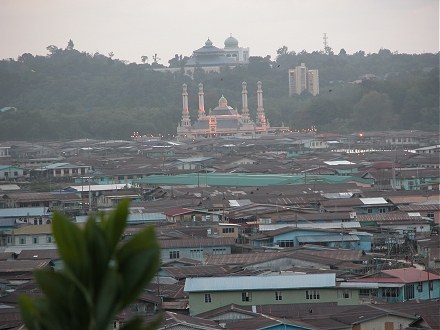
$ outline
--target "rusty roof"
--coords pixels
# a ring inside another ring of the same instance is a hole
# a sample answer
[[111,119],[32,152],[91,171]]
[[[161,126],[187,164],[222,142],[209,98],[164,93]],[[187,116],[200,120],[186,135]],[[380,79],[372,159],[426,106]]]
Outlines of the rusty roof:
[[198,238],[196,239],[180,239],[160,240],[159,243],[161,248],[168,248],[203,247],[226,246],[230,246],[235,244],[235,238]]

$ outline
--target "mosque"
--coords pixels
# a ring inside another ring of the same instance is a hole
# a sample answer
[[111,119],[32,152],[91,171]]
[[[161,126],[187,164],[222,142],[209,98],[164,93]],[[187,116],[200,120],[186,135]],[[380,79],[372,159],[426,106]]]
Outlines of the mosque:
[[185,65],[186,68],[193,67],[200,67],[205,68],[223,66],[235,66],[239,64],[244,64],[249,62],[249,48],[239,47],[238,40],[231,35],[224,42],[224,48],[222,49],[215,47],[210,39],[208,38],[204,46],[194,51],[191,57]]
[[183,106],[182,113],[182,118],[177,128],[177,134],[178,138],[182,139],[203,137],[208,138],[223,136],[254,136],[268,133],[270,126],[265,115],[263,104],[263,95],[262,84],[259,80],[257,84],[257,100],[256,121],[251,120],[248,106],[247,85],[246,81],[242,83],[242,108],[240,113],[235,109],[228,105],[227,99],[222,95],[218,102],[218,106],[206,113],[205,109],[203,84],[199,83],[198,99],[199,107],[197,120],[192,124],[189,112],[187,84],[183,84],[182,99]]

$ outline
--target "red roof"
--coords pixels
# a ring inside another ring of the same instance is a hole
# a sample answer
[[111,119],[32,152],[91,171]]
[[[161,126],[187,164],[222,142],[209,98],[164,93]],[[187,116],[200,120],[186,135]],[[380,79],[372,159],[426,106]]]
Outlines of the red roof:
[[[390,277],[369,277],[359,278],[350,280],[356,282],[393,283],[412,283],[419,282],[428,281],[428,273],[426,270],[422,270],[415,268],[404,268],[400,269],[383,270],[381,273],[384,275],[388,275]],[[440,276],[433,273],[429,272],[429,280],[436,280],[440,279]]]
[[183,214],[185,214],[190,213],[195,211],[193,209],[183,208],[174,208],[172,209],[167,210],[163,213],[167,216],[175,216]]

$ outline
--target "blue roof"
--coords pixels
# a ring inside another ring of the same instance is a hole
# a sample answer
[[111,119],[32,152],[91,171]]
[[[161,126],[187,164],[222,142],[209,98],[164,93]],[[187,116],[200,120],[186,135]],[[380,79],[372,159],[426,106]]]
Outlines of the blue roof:
[[202,292],[225,291],[261,290],[289,289],[312,288],[336,287],[336,275],[333,273],[325,273],[323,274],[302,274],[280,275],[256,276],[244,276],[208,277],[186,278],[184,290],[186,292]]
[[47,212],[48,208],[46,207],[26,207],[22,208],[10,208],[0,209],[0,218],[13,217],[18,217],[37,216],[49,215],[52,214]]

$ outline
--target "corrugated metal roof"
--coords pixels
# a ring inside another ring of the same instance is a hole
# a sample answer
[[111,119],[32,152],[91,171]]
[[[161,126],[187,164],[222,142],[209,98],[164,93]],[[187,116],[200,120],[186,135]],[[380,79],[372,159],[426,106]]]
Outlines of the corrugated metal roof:
[[95,185],[90,185],[87,183],[82,184],[84,185],[71,186],[63,190],[68,191],[86,192],[93,191],[107,191],[123,189],[127,188],[131,188],[132,184],[109,184],[99,185],[93,184]]
[[0,218],[13,217],[28,217],[48,215],[47,211],[48,207],[25,207],[23,208],[10,208],[0,209]]
[[326,242],[344,242],[359,241],[359,237],[356,235],[311,235],[309,236],[301,236],[297,238],[298,242],[303,243],[307,243]]
[[325,274],[309,274],[305,275],[301,274],[266,276],[245,276],[223,277],[208,277],[188,278],[186,279],[184,291],[187,292],[202,292],[225,291],[261,290],[284,289],[311,288],[335,287],[336,283],[336,275],[333,273],[327,273]]
[[384,204],[388,204],[388,202],[382,197],[374,197],[372,198],[360,198],[361,202],[365,205],[369,205]]

